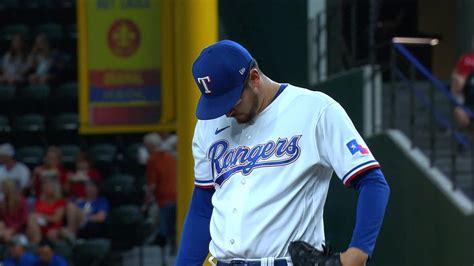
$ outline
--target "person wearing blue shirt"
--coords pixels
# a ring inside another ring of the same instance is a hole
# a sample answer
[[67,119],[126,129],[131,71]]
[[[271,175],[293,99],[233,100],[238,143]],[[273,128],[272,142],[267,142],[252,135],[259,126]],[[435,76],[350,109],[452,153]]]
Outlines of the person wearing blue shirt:
[[52,243],[46,240],[40,243],[38,250],[38,256],[39,258],[36,263],[35,266],[68,266],[68,264],[66,260],[61,256],[55,254]]
[[28,239],[23,235],[20,234],[13,236],[8,245],[8,249],[9,253],[3,262],[3,266],[37,266],[38,258],[32,254],[26,251],[25,249],[28,244]]
[[90,238],[99,237],[104,222],[105,222],[109,209],[109,205],[107,199],[99,195],[98,185],[92,181],[88,181],[86,184],[86,191],[85,198],[77,200],[68,204],[66,212],[68,223],[67,228],[63,228],[61,234],[66,238],[75,238],[76,234],[80,238]]

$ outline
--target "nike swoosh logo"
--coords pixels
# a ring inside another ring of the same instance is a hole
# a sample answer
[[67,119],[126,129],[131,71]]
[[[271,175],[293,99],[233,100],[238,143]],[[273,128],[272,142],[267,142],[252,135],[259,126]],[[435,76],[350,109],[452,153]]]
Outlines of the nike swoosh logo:
[[230,127],[231,126],[229,126],[219,129],[218,127],[215,132],[215,135],[219,134],[221,132]]

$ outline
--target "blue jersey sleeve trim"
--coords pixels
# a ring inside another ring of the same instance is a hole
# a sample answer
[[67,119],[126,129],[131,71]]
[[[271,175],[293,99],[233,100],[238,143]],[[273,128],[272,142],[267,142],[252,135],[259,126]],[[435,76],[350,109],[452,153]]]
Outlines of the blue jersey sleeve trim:
[[364,168],[364,166],[374,165],[378,165],[379,167],[379,163],[375,160],[371,160],[360,164],[357,166],[353,168],[344,175],[342,179],[343,183],[347,183],[345,182],[347,178],[347,177],[352,176],[355,171],[356,173],[359,169]]
[[215,182],[211,179],[207,180],[199,180],[195,179],[195,181],[194,179],[195,183],[210,183]]
[[372,256],[375,245],[383,220],[384,215],[390,192],[390,189],[381,170],[379,169],[373,169],[359,175],[354,181],[353,187],[359,192],[359,196],[357,206],[356,222],[351,241],[349,246],[358,248],[364,251],[370,256]]
[[214,180],[196,180],[196,178],[194,182],[195,186],[195,187],[207,189],[214,188]]

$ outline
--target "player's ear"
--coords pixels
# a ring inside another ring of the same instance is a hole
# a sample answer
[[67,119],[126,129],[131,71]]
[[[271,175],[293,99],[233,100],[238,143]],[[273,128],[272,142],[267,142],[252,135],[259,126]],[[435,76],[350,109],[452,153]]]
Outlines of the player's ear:
[[248,82],[251,87],[255,87],[258,86],[261,80],[261,76],[259,72],[256,68],[253,68],[250,70]]

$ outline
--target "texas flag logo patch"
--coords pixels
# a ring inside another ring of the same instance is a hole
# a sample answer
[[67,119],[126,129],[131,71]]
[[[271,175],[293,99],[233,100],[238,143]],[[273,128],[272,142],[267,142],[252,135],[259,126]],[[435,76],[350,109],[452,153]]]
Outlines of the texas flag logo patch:
[[346,145],[351,153],[353,155],[359,152],[363,155],[366,155],[370,153],[367,147],[365,147],[357,142],[356,139],[352,139],[354,140],[349,141]]

